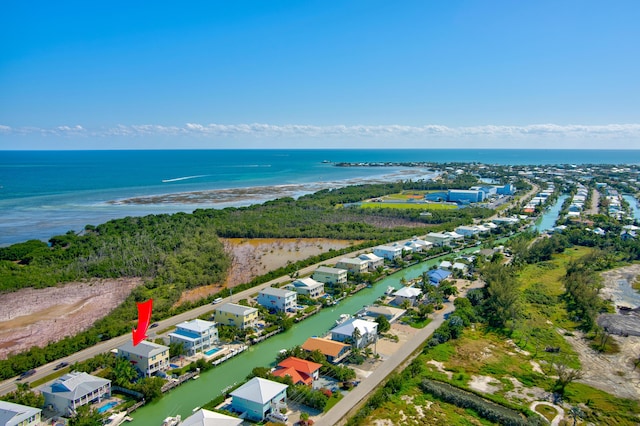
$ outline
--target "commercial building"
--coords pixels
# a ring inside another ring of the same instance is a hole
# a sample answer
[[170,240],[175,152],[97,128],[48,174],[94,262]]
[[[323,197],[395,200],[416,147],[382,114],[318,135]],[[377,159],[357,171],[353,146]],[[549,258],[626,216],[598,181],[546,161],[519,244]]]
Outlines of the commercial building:
[[482,202],[485,197],[485,193],[481,190],[448,190],[447,197],[448,202],[465,203],[473,203]]

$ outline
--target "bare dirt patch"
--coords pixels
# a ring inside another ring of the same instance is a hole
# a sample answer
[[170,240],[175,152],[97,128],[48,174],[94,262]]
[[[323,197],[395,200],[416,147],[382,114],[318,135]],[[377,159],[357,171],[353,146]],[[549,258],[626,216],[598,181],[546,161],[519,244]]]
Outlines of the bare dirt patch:
[[24,351],[34,346],[44,347],[49,343],[60,340],[64,337],[76,334],[87,329],[99,319],[105,316],[125,300],[135,287],[142,284],[142,280],[137,277],[111,280],[93,280],[89,282],[78,282],[42,289],[25,288],[15,292],[2,294],[2,309],[0,313],[0,359],[4,359],[10,354]]
[[182,295],[177,306],[187,301],[194,301],[216,293],[225,288],[231,288],[250,281],[254,278],[294,262],[302,260],[332,250],[337,250],[357,244],[361,241],[312,238],[282,239],[259,239],[223,238],[221,240],[227,253],[231,258],[232,264],[225,282],[221,284],[213,284],[186,291]]

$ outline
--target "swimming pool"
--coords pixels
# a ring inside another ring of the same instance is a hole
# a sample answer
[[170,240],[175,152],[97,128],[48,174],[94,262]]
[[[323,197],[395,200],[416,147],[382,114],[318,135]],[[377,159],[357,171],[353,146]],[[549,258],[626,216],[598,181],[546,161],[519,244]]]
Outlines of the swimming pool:
[[219,351],[220,351],[220,348],[213,348],[205,352],[205,354],[208,356],[210,356],[214,354]]
[[103,406],[98,408],[98,413],[102,414],[117,405],[118,405],[118,402],[113,401],[108,403]]

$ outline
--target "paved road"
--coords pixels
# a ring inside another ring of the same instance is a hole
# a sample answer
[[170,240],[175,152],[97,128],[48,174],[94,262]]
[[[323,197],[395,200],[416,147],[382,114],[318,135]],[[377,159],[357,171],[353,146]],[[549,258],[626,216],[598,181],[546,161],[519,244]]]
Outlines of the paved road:
[[[316,426],[325,426],[340,425],[346,423],[349,417],[353,416],[368,397],[380,384],[383,380],[387,377],[399,366],[406,361],[410,361],[418,355],[414,353],[433,333],[444,321],[444,316],[449,313],[455,310],[453,303],[447,303],[445,309],[435,315],[430,323],[422,329],[411,339],[404,344],[398,351],[385,361],[368,377],[361,381],[360,385],[352,390],[346,397],[341,400],[327,413],[315,421]],[[468,290],[481,287],[483,283],[475,282],[472,286],[460,292],[460,296],[465,296]]]
[[[91,358],[101,353],[105,353],[120,346],[133,337],[128,334],[103,342],[64,358],[60,359],[48,364],[38,367],[36,374],[22,381],[30,383],[45,377],[53,373],[56,365],[63,361],[71,364]],[[155,330],[163,330],[176,325],[181,322],[193,319],[205,314],[212,313],[214,308],[212,305],[204,305],[164,320],[158,322],[158,327],[148,330],[149,339],[155,339]],[[283,276],[233,295],[224,299],[220,304],[232,301],[236,302],[241,299],[247,298],[264,288],[276,284],[291,282],[290,276]],[[334,264],[341,259],[345,257],[356,256],[364,252],[368,252],[372,249],[366,249],[343,255],[304,268],[299,271],[299,275],[303,276],[311,274],[316,268],[322,264]],[[16,384],[21,383],[14,378],[0,382],[0,395],[3,395],[16,389]]]

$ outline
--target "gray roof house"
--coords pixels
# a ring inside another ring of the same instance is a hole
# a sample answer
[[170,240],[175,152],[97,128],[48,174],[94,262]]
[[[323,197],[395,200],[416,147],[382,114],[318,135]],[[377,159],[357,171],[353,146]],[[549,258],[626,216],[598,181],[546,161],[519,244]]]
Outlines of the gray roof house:
[[169,347],[144,340],[134,346],[131,340],[129,340],[118,348],[118,356],[128,359],[136,368],[139,372],[145,376],[149,376],[168,369],[169,367]]
[[203,409],[200,409],[180,423],[181,426],[239,426],[243,424],[243,420],[241,419],[224,414]]
[[45,399],[45,406],[52,406],[55,411],[63,415],[72,415],[75,411],[77,407],[98,402],[105,398],[111,397],[111,381],[82,372],[72,372],[66,374],[54,381],[38,388]]
[[0,425],[5,426],[34,426],[40,424],[41,420],[41,409],[5,401],[0,401]]
[[267,414],[278,411],[282,407],[286,407],[286,391],[289,385],[257,377],[255,377],[229,394],[232,396],[232,409],[243,414],[249,419],[259,421],[264,420]]

